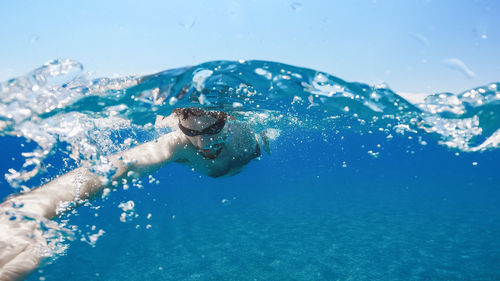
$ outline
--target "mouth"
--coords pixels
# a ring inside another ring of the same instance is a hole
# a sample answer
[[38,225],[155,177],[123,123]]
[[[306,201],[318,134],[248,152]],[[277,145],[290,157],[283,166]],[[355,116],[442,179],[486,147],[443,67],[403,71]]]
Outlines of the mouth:
[[202,156],[209,159],[214,159],[218,156],[222,149],[222,146],[218,146],[210,149],[201,149],[200,147],[199,151]]
[[215,146],[209,149],[203,149],[201,148],[198,150],[206,154],[215,153],[216,153],[221,149],[223,148],[220,146]]

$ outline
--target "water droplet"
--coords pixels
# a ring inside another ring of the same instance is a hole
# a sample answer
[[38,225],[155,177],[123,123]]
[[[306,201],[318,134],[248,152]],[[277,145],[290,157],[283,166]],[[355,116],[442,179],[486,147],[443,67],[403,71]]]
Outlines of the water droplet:
[[40,38],[39,35],[33,35],[30,40],[30,43],[33,44],[37,43],[38,42]]
[[184,28],[189,29],[193,27],[195,23],[194,17],[188,16],[186,17],[185,17],[180,20],[179,21],[179,25]]
[[428,38],[421,34],[417,33],[410,33],[411,36],[426,47],[428,47],[430,46],[430,42],[429,42]]
[[475,73],[467,67],[465,63],[459,59],[457,58],[451,58],[443,60],[443,64],[448,67],[455,70],[462,72],[467,78],[472,79],[474,76],[475,78]]
[[483,23],[482,24],[478,24],[475,26],[474,26],[472,30],[473,34],[481,39],[487,39],[487,37],[488,25],[487,25]]
[[12,202],[12,208],[18,209],[24,207],[24,203],[20,202]]
[[290,6],[292,9],[292,10],[296,11],[300,11],[302,8],[302,4],[299,2],[294,2],[290,4]]

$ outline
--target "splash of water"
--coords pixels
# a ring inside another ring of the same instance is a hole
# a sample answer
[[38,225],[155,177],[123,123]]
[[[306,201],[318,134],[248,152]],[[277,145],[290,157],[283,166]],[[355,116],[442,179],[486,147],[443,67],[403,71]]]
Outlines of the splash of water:
[[[423,103],[413,104],[394,92],[386,84],[372,85],[346,81],[323,72],[267,61],[214,61],[195,66],[169,70],[151,75],[136,77],[90,79],[83,71],[82,64],[69,60],[54,60],[25,76],[13,79],[0,84],[0,134],[21,136],[39,145],[34,151],[24,154],[25,163],[20,171],[12,170],[5,176],[12,186],[27,189],[24,183],[43,172],[44,159],[58,150],[66,153],[79,165],[86,165],[104,179],[112,177],[106,155],[125,149],[139,142],[152,139],[162,133],[153,127],[156,115],[167,115],[176,107],[195,106],[231,112],[236,118],[247,121],[258,130],[270,127],[282,129],[292,129],[297,128],[328,131],[334,128],[344,128],[363,131],[375,128],[389,134],[409,131],[434,135],[439,143],[451,148],[469,152],[498,148],[500,142],[499,119],[500,111],[499,83],[493,83],[458,94],[442,93],[428,96]],[[129,142],[115,136],[129,133]]]
[[[500,145],[500,83],[493,83],[457,94],[441,93],[427,96],[423,102],[413,104],[392,91],[386,84],[372,85],[346,81],[323,72],[267,61],[216,61],[139,77],[107,78],[92,79],[84,73],[82,64],[69,60],[54,60],[24,76],[0,83],[0,136],[15,135],[37,144],[33,151],[23,153],[24,163],[20,170],[10,169],[5,177],[12,187],[28,191],[30,179],[44,176],[47,158],[56,153],[62,153],[77,166],[85,166],[105,181],[112,179],[113,169],[107,160],[108,155],[155,138],[166,131],[153,125],[157,115],[169,115],[174,108],[194,106],[226,111],[236,118],[247,122],[258,131],[265,132],[268,139],[277,138],[278,130],[316,130],[328,135],[339,129],[354,130],[362,133],[374,130],[386,133],[389,140],[395,134],[411,133],[420,136],[429,135],[446,147],[462,152],[472,152],[498,149]],[[46,255],[51,256],[65,251],[65,240],[79,233],[82,241],[93,245],[106,232],[92,227],[87,233],[67,225],[67,218],[62,218],[59,224],[43,220],[36,220],[49,243]],[[118,205],[123,211],[120,220],[125,222],[137,217],[132,200]],[[376,159],[379,155],[379,151],[369,150],[368,154]],[[112,189],[107,188],[101,197],[106,198]],[[131,186],[143,186],[135,178]],[[122,182],[123,189],[127,189],[130,183]],[[159,182],[150,176],[149,183]],[[222,204],[228,205],[230,200],[223,199]],[[26,216],[18,216],[22,220],[32,219]],[[69,206],[61,206],[62,214]],[[347,167],[348,163],[344,160],[341,167]]]

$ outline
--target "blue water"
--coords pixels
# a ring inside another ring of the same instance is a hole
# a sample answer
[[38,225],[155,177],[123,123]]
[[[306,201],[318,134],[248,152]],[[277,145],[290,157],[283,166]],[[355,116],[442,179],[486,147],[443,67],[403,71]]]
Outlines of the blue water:
[[[34,187],[67,170],[89,162],[98,166],[97,155],[120,150],[116,146],[130,136],[143,142],[161,133],[147,126],[155,114],[168,113],[173,107],[191,105],[227,110],[258,129],[269,127],[280,129],[281,134],[271,145],[272,154],[251,162],[242,173],[232,177],[215,179],[198,174],[183,166],[172,164],[143,179],[142,183],[125,190],[120,186],[105,199],[98,199],[57,220],[74,229],[75,239],[65,241],[66,250],[47,260],[27,280],[138,280],[500,280],[500,176],[498,172],[500,154],[494,133],[500,128],[499,94],[490,84],[479,88],[488,90],[471,98],[468,92],[431,97],[421,104],[409,103],[384,85],[374,86],[346,82],[336,77],[317,78],[319,72],[275,63],[254,61],[250,62],[212,62],[193,67],[164,72],[135,85],[138,77],[127,77],[116,83],[119,89],[91,89],[87,78],[76,75],[50,85],[51,93],[74,93],[74,99],[48,111],[33,109],[30,118],[2,117],[10,125],[4,128],[0,141],[2,152],[1,174],[6,174],[10,168],[21,171],[25,158],[20,153],[39,149],[42,145],[51,152],[40,158],[45,166],[31,179],[9,181],[1,180],[0,195],[5,196],[25,186]],[[36,139],[22,126],[62,126],[49,120],[77,112],[92,120],[111,118],[109,107],[127,105],[116,115],[132,122],[128,126],[111,129],[94,124],[87,130],[103,129],[101,134],[85,134],[85,138],[68,138],[64,130],[51,134],[59,139],[51,144],[42,132]],[[76,159],[71,159],[72,145],[83,139],[96,147],[97,153],[82,154]],[[135,210],[127,222],[120,221],[121,210],[118,205],[129,200],[134,200]],[[193,77],[203,69],[214,70],[203,83],[193,82]],[[106,232],[93,243],[81,242],[101,229]],[[163,101],[155,103],[150,90],[158,87]],[[272,78],[268,78],[255,68],[268,70]],[[91,83],[109,85],[110,80],[98,80]],[[105,135],[111,144],[98,143]],[[456,97],[460,102],[446,102],[450,96]],[[251,119],[257,114],[266,114],[264,119]],[[287,70],[300,76],[285,77]],[[168,103],[174,95],[179,98],[176,103]],[[201,93],[209,102],[200,104]],[[488,138],[492,144],[479,148]],[[316,78],[316,90],[310,87]],[[370,99],[373,92],[379,97]]]

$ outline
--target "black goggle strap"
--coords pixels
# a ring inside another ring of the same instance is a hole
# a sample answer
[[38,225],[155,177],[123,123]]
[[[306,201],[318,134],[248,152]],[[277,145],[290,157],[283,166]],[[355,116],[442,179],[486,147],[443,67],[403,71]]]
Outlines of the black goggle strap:
[[193,137],[198,135],[201,133],[198,131],[187,128],[181,125],[180,120],[178,124],[180,130],[186,135],[189,136]]

